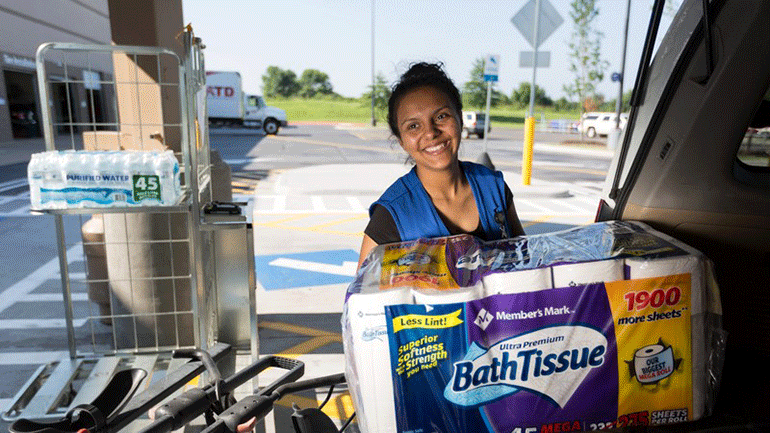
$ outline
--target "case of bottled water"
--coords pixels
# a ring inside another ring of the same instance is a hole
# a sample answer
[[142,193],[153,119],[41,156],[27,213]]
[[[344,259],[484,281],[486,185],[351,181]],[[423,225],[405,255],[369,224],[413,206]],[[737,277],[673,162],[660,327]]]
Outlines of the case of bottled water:
[[33,209],[103,208],[108,207],[145,206],[169,206],[178,204],[182,195],[179,164],[172,151],[158,152],[132,151],[85,151],[65,150],[63,151],[48,151],[32,155],[28,168],[31,205]]

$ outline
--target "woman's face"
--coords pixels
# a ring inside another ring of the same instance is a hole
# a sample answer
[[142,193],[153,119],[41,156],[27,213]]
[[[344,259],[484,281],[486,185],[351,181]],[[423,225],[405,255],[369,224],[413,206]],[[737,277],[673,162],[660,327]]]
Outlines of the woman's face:
[[459,114],[455,110],[446,94],[430,85],[416,88],[403,95],[396,108],[396,120],[400,136],[400,144],[415,162],[419,169],[443,170],[456,163],[461,135],[461,123]]

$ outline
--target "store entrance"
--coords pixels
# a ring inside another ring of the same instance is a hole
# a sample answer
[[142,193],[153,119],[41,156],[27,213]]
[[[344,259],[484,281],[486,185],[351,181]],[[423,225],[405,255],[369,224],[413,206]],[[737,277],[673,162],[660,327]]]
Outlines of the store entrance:
[[51,90],[53,94],[55,103],[56,123],[56,129],[58,133],[78,132],[78,126],[72,124],[76,123],[76,107],[74,101],[74,87],[70,84],[55,81],[51,83]]
[[35,75],[31,74],[11,71],[4,71],[5,84],[12,127],[12,134],[14,138],[32,138],[41,136],[34,83]]
[[98,129],[105,129],[103,124],[105,120],[102,104],[102,94],[100,90],[96,90],[88,89],[87,94],[90,106],[88,110],[89,120],[95,130]]

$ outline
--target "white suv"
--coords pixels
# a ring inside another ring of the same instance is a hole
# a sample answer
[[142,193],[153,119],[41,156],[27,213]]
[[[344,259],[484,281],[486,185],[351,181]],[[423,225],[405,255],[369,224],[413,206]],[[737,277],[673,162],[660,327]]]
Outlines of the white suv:
[[[598,135],[603,136],[607,136],[615,127],[617,117],[615,112],[587,112],[582,116],[579,128],[580,132],[584,133],[587,137],[592,138]],[[628,119],[628,113],[621,113],[620,118],[619,128],[623,129]]]
[[[462,111],[463,121],[463,126],[462,137],[466,138],[471,134],[475,134],[480,139],[484,139],[485,129],[485,124],[486,114],[482,112],[466,111]],[[487,130],[491,130],[491,121],[490,126]]]

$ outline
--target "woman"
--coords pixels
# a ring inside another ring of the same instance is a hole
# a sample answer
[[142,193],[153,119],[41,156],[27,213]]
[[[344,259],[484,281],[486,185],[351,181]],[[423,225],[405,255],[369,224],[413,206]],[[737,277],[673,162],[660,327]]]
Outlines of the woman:
[[462,127],[462,104],[458,90],[442,69],[440,64],[417,63],[404,73],[393,89],[389,102],[388,121],[391,131],[415,165],[411,171],[397,180],[369,209],[370,221],[364,232],[359,261],[359,267],[372,249],[379,244],[466,233],[488,241],[525,234],[512,201],[512,195],[501,174],[476,163],[459,161],[458,156]]

